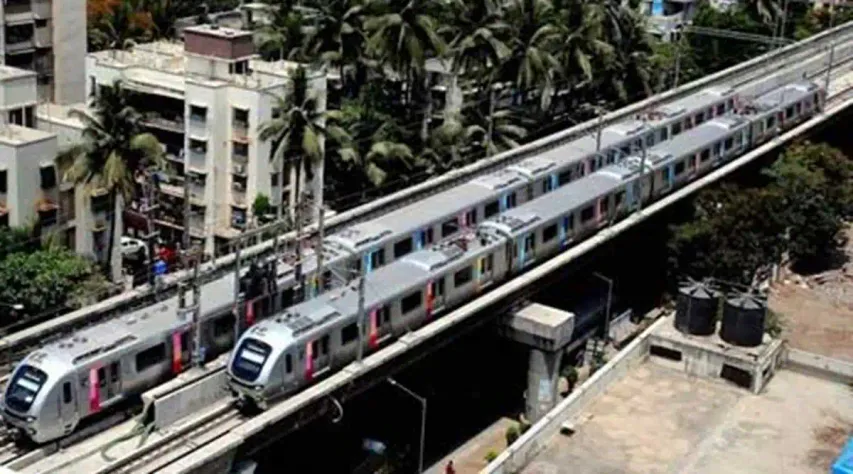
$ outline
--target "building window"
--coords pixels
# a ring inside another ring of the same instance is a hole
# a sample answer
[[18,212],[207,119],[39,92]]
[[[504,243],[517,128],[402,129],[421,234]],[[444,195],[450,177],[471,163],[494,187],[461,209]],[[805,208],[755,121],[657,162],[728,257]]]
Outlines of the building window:
[[190,144],[190,150],[194,153],[202,154],[206,154],[207,149],[207,145],[205,141],[201,140],[194,139],[190,139],[189,146]]
[[202,122],[206,121],[207,108],[202,106],[194,105],[190,105],[190,119],[194,121]]
[[275,172],[271,173],[271,187],[275,187],[278,186],[279,177],[279,173]]
[[8,192],[7,183],[7,174],[8,176],[7,170],[3,169],[4,170],[0,170],[0,193],[6,193]]
[[24,116],[23,109],[15,109],[8,112],[9,119],[9,123],[18,125],[23,126],[24,124]]
[[249,122],[249,112],[247,109],[237,108],[233,108],[233,120],[235,128],[247,129]]
[[45,165],[40,168],[41,188],[46,190],[51,189],[55,187],[57,183],[56,178],[56,171],[54,165]]

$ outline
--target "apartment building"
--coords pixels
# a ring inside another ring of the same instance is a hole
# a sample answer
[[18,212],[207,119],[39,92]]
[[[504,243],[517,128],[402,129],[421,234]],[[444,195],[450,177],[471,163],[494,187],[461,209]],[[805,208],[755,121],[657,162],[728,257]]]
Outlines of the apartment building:
[[[183,31],[184,43],[158,42],[138,45],[127,51],[113,50],[87,54],[87,94],[97,94],[99,89],[120,80],[125,88],[135,92],[134,107],[145,116],[144,125],[164,144],[172,170],[166,182],[160,185],[160,209],[158,221],[161,236],[168,240],[180,240],[184,230],[184,186],[189,187],[190,205],[189,230],[192,241],[203,245],[206,254],[223,253],[232,239],[238,236],[252,220],[252,204],[259,193],[268,196],[273,206],[284,204],[291,213],[296,200],[291,172],[277,173],[270,165],[271,143],[259,140],[258,128],[273,117],[276,96],[286,94],[290,84],[290,76],[299,64],[285,61],[265,62],[256,56],[251,33],[212,25],[188,27]],[[310,90],[322,110],[326,105],[326,78],[322,72],[309,72]],[[312,182],[306,187],[315,210],[322,206],[323,167],[321,163]]]
[[[105,261],[110,222],[115,217],[104,190],[90,189],[64,182],[55,162],[58,152],[64,147],[79,140],[83,124],[67,115],[68,107],[54,104],[37,104],[38,76],[36,72],[0,65],[0,171],[0,226],[37,226],[43,236],[58,234],[60,241],[79,254]],[[121,270],[117,260],[115,271],[117,276]],[[118,225],[121,229],[121,216],[117,215]],[[116,242],[122,235],[117,233]],[[47,106],[52,111],[46,114]]]
[[38,96],[41,101],[49,101],[66,104],[85,100],[85,79],[84,63],[86,51],[86,0],[4,0],[0,5],[0,20],[3,24],[0,34],[0,50],[5,65],[33,71],[37,74]]

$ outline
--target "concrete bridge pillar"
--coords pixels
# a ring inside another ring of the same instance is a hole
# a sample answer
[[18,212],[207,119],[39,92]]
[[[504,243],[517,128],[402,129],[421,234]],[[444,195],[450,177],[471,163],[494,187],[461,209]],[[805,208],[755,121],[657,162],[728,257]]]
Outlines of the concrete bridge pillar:
[[533,303],[507,317],[500,328],[503,335],[530,347],[528,371],[528,386],[526,392],[526,417],[532,424],[542,418],[557,402],[558,383],[560,364],[564,349],[571,339],[574,327],[575,314],[539,304]]

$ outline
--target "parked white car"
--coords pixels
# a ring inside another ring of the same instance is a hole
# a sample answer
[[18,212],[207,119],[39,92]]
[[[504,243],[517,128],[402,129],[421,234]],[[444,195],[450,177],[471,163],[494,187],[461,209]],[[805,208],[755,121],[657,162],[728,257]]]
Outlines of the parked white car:
[[125,236],[121,236],[121,253],[123,257],[128,258],[136,257],[140,255],[147,256],[147,250],[145,242],[139,239]]

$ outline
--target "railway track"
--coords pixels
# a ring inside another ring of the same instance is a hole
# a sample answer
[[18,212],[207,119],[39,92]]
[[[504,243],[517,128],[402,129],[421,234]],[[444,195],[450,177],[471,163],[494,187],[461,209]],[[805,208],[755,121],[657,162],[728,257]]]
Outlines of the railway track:
[[[346,226],[367,220],[409,204],[473,178],[562,145],[569,141],[594,131],[599,124],[591,121],[462,168],[330,218],[325,231],[332,232]],[[726,83],[736,87],[753,82],[787,65],[796,64],[827,50],[831,40],[839,46],[853,42],[853,21],[801,42],[779,49],[764,56],[741,64],[624,108],[603,117],[602,122],[604,126],[665,103],[679,99],[714,84]],[[152,304],[155,300],[152,292],[136,290],[134,295],[120,295],[110,300],[106,307],[97,311],[79,311],[0,339],[0,375],[8,373],[14,362],[36,347],[61,337],[68,332],[99,322],[116,314]],[[234,270],[234,256],[230,255],[204,265],[204,282],[223,277]],[[270,255],[272,244],[267,241],[244,251],[245,258],[265,258]],[[161,300],[175,294],[177,282],[186,276],[180,273],[170,278],[158,296]],[[316,230],[312,225],[306,229],[306,238],[314,238]],[[292,242],[296,235],[289,233],[283,237]]]

